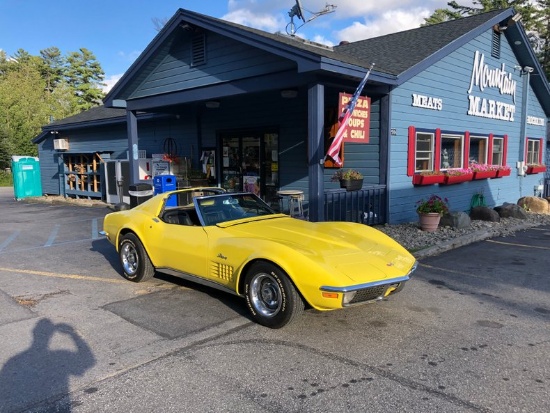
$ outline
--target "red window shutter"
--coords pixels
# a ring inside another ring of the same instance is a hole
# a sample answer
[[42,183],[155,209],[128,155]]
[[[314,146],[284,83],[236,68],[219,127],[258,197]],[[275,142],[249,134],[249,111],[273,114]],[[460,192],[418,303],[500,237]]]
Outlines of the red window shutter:
[[464,153],[463,164],[463,168],[468,168],[469,166],[469,162],[470,142],[470,135],[469,131],[465,131],[464,138],[464,150],[463,155]]
[[488,138],[487,158],[487,163],[490,165],[492,165],[493,161],[493,141],[494,135],[491,133]]
[[441,129],[437,128],[435,131],[434,153],[434,170],[439,171],[441,167],[441,155],[440,157],[441,151]]
[[543,146],[544,142],[543,139],[539,139],[539,159],[538,163],[539,165],[543,165]]
[[504,135],[503,138],[503,161],[502,159],[503,165],[507,165],[507,158],[508,140],[508,135]]
[[415,171],[416,144],[416,128],[413,126],[409,126],[408,131],[408,159],[407,176],[413,176]]

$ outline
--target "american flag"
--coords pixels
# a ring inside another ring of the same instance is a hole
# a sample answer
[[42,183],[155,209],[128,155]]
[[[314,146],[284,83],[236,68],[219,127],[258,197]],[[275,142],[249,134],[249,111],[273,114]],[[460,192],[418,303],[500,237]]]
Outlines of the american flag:
[[340,124],[337,132],[327,152],[326,157],[330,157],[335,162],[337,166],[342,167],[342,162],[339,155],[343,139],[344,132],[348,121],[352,114],[355,107],[372,69],[374,67],[374,63],[372,63],[365,76],[360,83],[344,111],[340,115],[338,120]]

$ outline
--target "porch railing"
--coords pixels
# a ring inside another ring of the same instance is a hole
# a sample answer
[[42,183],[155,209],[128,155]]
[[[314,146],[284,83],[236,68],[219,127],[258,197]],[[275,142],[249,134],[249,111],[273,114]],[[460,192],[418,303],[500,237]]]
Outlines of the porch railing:
[[324,211],[325,221],[342,221],[362,223],[370,225],[382,224],[386,222],[385,212],[386,210],[386,185],[370,185],[356,191],[347,191],[344,189],[326,190],[324,194]]

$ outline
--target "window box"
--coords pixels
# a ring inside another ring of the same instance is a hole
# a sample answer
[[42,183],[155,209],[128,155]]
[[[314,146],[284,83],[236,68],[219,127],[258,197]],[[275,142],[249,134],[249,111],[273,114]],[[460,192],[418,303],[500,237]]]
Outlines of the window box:
[[470,181],[473,179],[473,173],[467,173],[469,174],[451,175],[445,175],[444,185],[445,184],[455,184]]
[[445,175],[441,174],[437,175],[431,175],[415,174],[412,181],[413,185],[431,185],[436,184],[443,183],[445,178]]
[[546,172],[547,167],[544,165],[529,165],[528,164],[526,173],[529,174],[534,174],[539,173]]
[[487,179],[494,178],[497,176],[497,171],[495,170],[491,171],[474,171],[473,174],[473,180]]
[[511,172],[511,169],[500,169],[496,171],[496,178],[500,178],[506,176],[510,176]]

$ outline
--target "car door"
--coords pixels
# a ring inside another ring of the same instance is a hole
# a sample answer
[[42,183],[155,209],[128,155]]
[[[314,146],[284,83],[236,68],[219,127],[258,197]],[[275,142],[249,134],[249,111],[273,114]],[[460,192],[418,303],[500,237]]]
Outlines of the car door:
[[157,259],[156,266],[159,268],[167,268],[205,278],[207,270],[207,252],[208,240],[207,235],[202,226],[196,226],[184,225],[159,221],[158,224],[159,235],[157,243],[155,247]]

